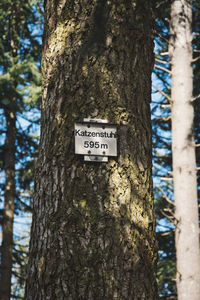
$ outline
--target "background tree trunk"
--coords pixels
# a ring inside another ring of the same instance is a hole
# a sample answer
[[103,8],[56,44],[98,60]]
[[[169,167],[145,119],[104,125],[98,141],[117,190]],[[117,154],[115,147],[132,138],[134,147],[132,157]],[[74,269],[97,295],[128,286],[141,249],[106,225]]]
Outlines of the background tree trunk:
[[199,240],[198,210],[197,199],[196,169],[195,154],[195,147],[193,133],[193,116],[194,112],[192,102],[193,83],[192,74],[192,35],[191,31],[192,17],[192,1],[185,0],[183,1],[173,1],[171,9],[171,29],[170,52],[172,67],[172,136],[173,175],[174,185],[174,194],[176,209],[176,218],[177,220],[176,233],[177,269],[177,281],[178,299],[182,300],[191,299],[196,300],[200,299],[200,263]]
[[[11,280],[12,274],[13,252],[13,227],[14,217],[15,203],[14,205],[16,184],[15,177],[15,169],[16,139],[16,114],[15,110],[17,98],[13,92],[13,97],[11,103],[9,103],[8,108],[4,108],[7,129],[6,133],[5,150],[5,154],[4,167],[6,180],[5,184],[4,201],[3,222],[2,235],[1,258],[1,265],[0,288],[0,294],[2,300],[10,300],[11,296]],[[14,2],[11,7],[11,13],[9,22],[8,27],[10,43],[8,48],[10,48],[11,52],[11,63],[14,68],[16,62],[15,58],[17,55],[18,45],[16,29],[17,19],[17,8]],[[15,90],[17,86],[17,82],[15,80],[11,80],[10,85],[10,94]]]
[[1,267],[0,290],[1,300],[10,300],[11,288],[12,263],[13,234],[13,226],[14,210],[15,188],[15,152],[16,130],[16,117],[15,113],[11,112],[7,112],[6,115],[7,128],[5,145],[6,149],[5,154],[5,172],[6,178],[5,189],[3,221],[2,239],[1,254]]
[[[25,299],[88,299],[137,299],[156,300],[155,264],[156,260],[155,240],[151,166],[152,162],[150,106],[151,84],[151,74],[153,66],[152,1],[66,1],[55,1],[46,1],[45,13],[43,61],[43,89],[42,122],[40,152],[36,172],[34,208],[30,248],[30,257]],[[117,159],[109,159],[109,163],[96,163],[84,162],[82,157],[74,155],[74,123],[77,119],[81,120],[86,117],[102,118],[119,125],[118,155]]]

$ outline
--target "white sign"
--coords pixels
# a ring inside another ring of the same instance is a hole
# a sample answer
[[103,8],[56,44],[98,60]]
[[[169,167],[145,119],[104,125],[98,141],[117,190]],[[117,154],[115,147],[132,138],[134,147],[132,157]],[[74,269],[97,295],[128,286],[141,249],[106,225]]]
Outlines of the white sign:
[[81,122],[77,122],[74,129],[75,143],[75,154],[89,155],[102,156],[117,156],[117,126],[104,123]]

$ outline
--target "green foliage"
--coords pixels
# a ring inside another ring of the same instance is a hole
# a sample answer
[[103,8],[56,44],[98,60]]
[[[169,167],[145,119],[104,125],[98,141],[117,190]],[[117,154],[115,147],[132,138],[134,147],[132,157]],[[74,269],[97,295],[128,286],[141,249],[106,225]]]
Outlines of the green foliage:
[[28,260],[28,251],[29,237],[27,234],[27,230],[23,230],[23,234],[21,235],[20,239],[15,238],[15,243],[13,247],[13,271],[12,290],[12,295],[13,295],[15,299],[23,299],[24,293],[24,285],[26,277],[26,268]]
[[[154,176],[154,182],[155,186],[154,191],[157,226],[157,237],[159,252],[159,257],[157,270],[158,290],[160,299],[177,299],[176,290],[176,284],[175,280],[176,274],[176,259],[174,235],[174,220],[173,216],[174,208],[167,200],[173,200],[173,191],[172,180],[168,179],[171,177],[172,162],[171,145],[171,124],[170,117],[171,113],[169,100],[170,96],[170,75],[161,68],[164,68],[170,71],[169,57],[167,54],[168,50],[169,32],[170,6],[171,1],[157,1],[156,10],[156,22],[155,29],[156,33],[155,40],[155,51],[156,59],[154,72],[152,114],[153,136],[153,154]],[[162,64],[162,60],[167,63]]]
[[174,231],[175,227],[172,222],[174,220],[173,218],[174,208],[173,204],[167,203],[165,197],[163,197],[163,193],[170,194],[169,192],[171,188],[169,184],[165,186],[165,191],[162,190],[162,192],[156,188],[155,191],[155,203],[157,222],[157,234],[156,232],[157,237],[159,252],[159,257],[157,269],[158,284],[158,288],[160,299],[176,299],[177,295],[176,294],[176,286],[175,282],[176,274],[176,258],[174,236]]
[[[16,148],[15,159],[16,176],[15,205],[15,214],[22,217],[26,211],[31,212],[33,185],[33,174],[35,159],[37,155],[39,126],[40,118],[41,86],[41,73],[40,69],[41,49],[41,41],[43,14],[43,3],[38,0],[29,0],[25,1],[17,0],[2,0],[0,4],[0,99],[0,131],[1,135],[0,144],[0,156],[1,178],[4,178],[5,156],[6,147],[5,142],[7,132],[6,123],[6,114],[13,113],[17,116],[16,127],[16,140],[15,144]],[[18,241],[18,246],[13,248],[14,261],[18,263],[18,269],[15,268],[13,280],[15,282],[23,268],[25,261],[21,251],[26,249],[29,242],[20,244]],[[3,209],[5,180],[1,180],[0,185],[0,205]],[[18,289],[19,291],[24,284],[24,280],[20,279]]]

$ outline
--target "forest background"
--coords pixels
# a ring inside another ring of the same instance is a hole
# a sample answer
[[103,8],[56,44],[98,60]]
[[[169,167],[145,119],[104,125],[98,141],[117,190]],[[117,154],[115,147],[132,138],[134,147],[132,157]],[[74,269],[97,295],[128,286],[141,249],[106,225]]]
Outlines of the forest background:
[[[1,169],[0,178],[0,217],[1,231],[0,239],[2,239],[2,233],[6,227],[3,218],[5,209],[9,209],[14,218],[14,229],[8,237],[7,242],[1,248],[1,257],[4,251],[10,257],[10,272],[12,270],[12,285],[11,299],[22,299],[24,293],[25,273],[28,256],[29,228],[31,221],[34,167],[38,152],[41,92],[41,72],[40,67],[42,36],[43,8],[41,1],[34,0],[22,1],[2,0],[0,6],[0,91],[1,95],[0,106],[0,165]],[[176,258],[174,238],[175,221],[174,214],[174,204],[172,176],[171,127],[170,93],[171,89],[170,64],[168,52],[170,15],[170,1],[157,1],[155,12],[155,67],[152,77],[152,106],[153,144],[153,163],[154,193],[157,222],[157,236],[159,251],[159,255],[157,275],[160,299],[177,299],[176,284]],[[196,145],[200,145],[199,115],[200,107],[198,96],[200,92],[198,83],[199,73],[199,24],[200,3],[193,1],[193,22],[192,27],[194,34],[193,44],[194,58],[193,70],[194,88],[194,128]],[[196,147],[197,170],[200,166],[200,156],[199,147]],[[200,179],[198,175],[198,200],[200,195]],[[7,199],[11,199],[8,208],[6,207]],[[7,188],[8,182],[11,186],[9,193]],[[12,228],[12,221],[8,225]]]

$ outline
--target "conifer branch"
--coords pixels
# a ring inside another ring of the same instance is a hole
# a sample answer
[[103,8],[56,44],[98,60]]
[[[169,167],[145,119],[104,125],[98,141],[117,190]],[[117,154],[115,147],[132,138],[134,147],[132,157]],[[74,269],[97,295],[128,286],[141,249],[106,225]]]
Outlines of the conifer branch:
[[200,94],[196,96],[191,99],[191,103],[192,102],[200,98]]
[[172,205],[175,206],[175,203],[169,199],[169,198],[164,191],[160,186],[156,186],[161,192],[163,195],[165,200]]
[[167,121],[171,120],[171,116],[165,117],[157,117],[159,116],[155,117],[155,119],[164,120],[162,121]]
[[164,108],[171,108],[171,104],[161,104],[161,107]]
[[162,56],[168,56],[169,54],[169,52],[164,52],[159,54]]
[[199,60],[200,58],[200,56],[197,57],[192,60],[192,64],[193,63]]
[[158,87],[153,84],[151,85],[159,92],[170,102],[172,102],[171,96],[170,98],[165,92],[164,92],[158,88]]
[[155,34],[168,44],[169,42],[169,40],[157,31],[155,29],[155,32],[154,30]]
[[[161,236],[168,236],[172,233],[170,232],[175,230],[174,229],[170,229],[172,230],[161,233]],[[169,297],[169,299],[170,299],[170,298]],[[173,297],[173,299],[174,299],[174,298]]]
[[171,177],[160,177],[161,180],[166,181],[173,180],[173,178]]
[[155,61],[162,64],[172,64],[170,62],[158,59],[159,58],[155,58]]
[[155,64],[155,68],[159,69],[169,74],[170,75],[173,73],[169,70],[163,67],[159,66]]
[[163,215],[165,217],[172,223],[175,225],[176,225],[176,221],[173,219],[175,219],[173,215],[170,216],[167,214],[162,210],[161,212]]

